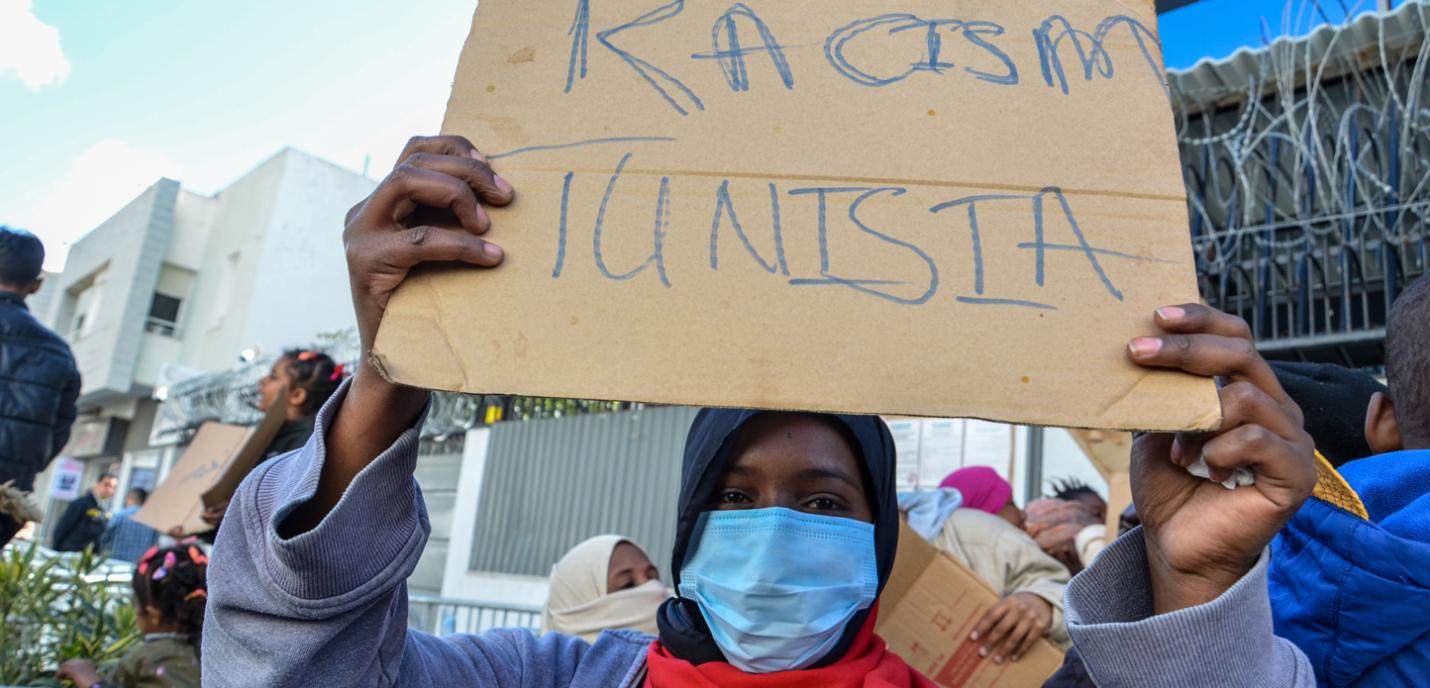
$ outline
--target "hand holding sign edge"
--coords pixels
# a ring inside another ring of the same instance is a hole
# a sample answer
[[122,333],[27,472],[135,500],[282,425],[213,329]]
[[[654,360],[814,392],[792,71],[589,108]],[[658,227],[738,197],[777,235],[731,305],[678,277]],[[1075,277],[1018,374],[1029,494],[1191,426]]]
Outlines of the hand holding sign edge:
[[[1196,303],[1159,308],[1154,319],[1165,335],[1134,339],[1129,345],[1129,356],[1139,365],[1180,370],[1223,380],[1219,393],[1223,411],[1222,428],[1209,433],[1142,434],[1134,442],[1131,470],[1132,491],[1142,524],[1156,612],[1160,614],[1212,601],[1241,579],[1255,564],[1264,548],[1311,494],[1316,482],[1313,442],[1303,428],[1301,410],[1284,392],[1268,364],[1256,350],[1244,320]],[[1224,480],[1239,466],[1254,470],[1256,483],[1230,491],[1215,482],[1191,476],[1184,468],[1200,455],[1207,460],[1214,480]]]
[[[349,388],[328,429],[327,450],[316,495],[279,524],[279,533],[288,538],[315,528],[339,500],[354,477],[412,426],[427,402],[427,391],[400,386],[386,380],[368,359],[389,299],[415,266],[429,262],[457,262],[487,269],[499,265],[505,256],[501,248],[482,237],[492,226],[483,204],[506,205],[515,199],[514,189],[494,171],[484,155],[467,139],[458,135],[410,138],[391,173],[364,199],[347,212],[343,240],[361,349],[360,362]],[[437,227],[421,222],[432,209],[449,213],[461,225],[461,231]]]

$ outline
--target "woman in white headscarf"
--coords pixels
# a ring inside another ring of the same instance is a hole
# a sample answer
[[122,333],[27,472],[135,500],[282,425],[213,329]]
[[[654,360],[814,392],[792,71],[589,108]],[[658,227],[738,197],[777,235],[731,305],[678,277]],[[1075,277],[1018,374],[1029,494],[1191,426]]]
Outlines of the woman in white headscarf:
[[582,542],[566,553],[552,568],[549,595],[542,612],[542,633],[553,631],[582,637],[592,642],[603,629],[633,629],[652,634],[657,633],[656,616],[658,608],[672,594],[660,580],[659,572],[642,549],[627,538],[615,535],[600,535]]

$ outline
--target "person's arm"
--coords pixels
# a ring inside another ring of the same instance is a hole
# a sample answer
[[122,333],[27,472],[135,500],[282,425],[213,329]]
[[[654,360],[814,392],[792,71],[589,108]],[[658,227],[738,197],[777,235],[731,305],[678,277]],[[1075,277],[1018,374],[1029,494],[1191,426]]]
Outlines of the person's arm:
[[90,688],[97,684],[101,684],[103,677],[91,660],[77,658],[67,660],[60,665],[56,672],[55,678],[72,682],[78,688]]
[[[1267,363],[1256,353],[1248,326],[1240,319],[1195,303],[1158,309],[1154,321],[1166,334],[1132,340],[1128,356],[1142,366],[1175,369],[1220,380],[1221,428],[1212,432],[1139,435],[1134,441],[1131,466],[1132,492],[1143,527],[1114,542],[1067,590],[1069,629],[1091,675],[1103,686],[1158,685],[1197,686],[1311,686],[1316,682],[1304,654],[1274,633],[1266,586],[1267,545],[1310,495],[1316,482],[1313,443],[1302,427],[1301,410],[1287,397]],[[1256,476],[1254,484],[1229,490],[1220,485],[1237,468],[1250,468]],[[1209,465],[1211,480],[1194,477],[1185,470],[1200,457]]]
[[1047,602],[1051,609],[1051,617],[1045,632],[1049,639],[1065,649],[1069,642],[1063,618],[1063,595],[1070,576],[1066,567],[1041,550],[1034,541],[1021,532],[1015,530],[999,536],[999,549],[1008,552],[1007,561],[1008,595],[1023,593],[1034,595]]
[[59,454],[67,443],[71,433],[72,426],[77,415],[76,401],[81,387],[81,379],[79,374],[76,370],[73,375],[66,383],[62,389],[57,415],[57,421],[53,430],[50,454],[45,461],[46,466]]
[[1043,636],[1062,647],[1068,644],[1061,606],[1064,589],[1069,577],[1067,569],[1040,549],[1036,543],[1017,527],[996,518],[986,522],[996,526],[996,532],[981,534],[987,539],[981,546],[985,551],[968,550],[969,558],[987,560],[975,569],[986,581],[991,573],[999,578],[992,584],[1004,597],[981,616],[970,635],[970,640],[980,645],[980,654],[998,663],[1008,660],[1017,661]]
[[1091,676],[1102,686],[1174,685],[1179,686],[1224,686],[1247,685],[1308,688],[1316,685],[1314,673],[1306,656],[1288,640],[1275,636],[1267,589],[1267,553],[1263,553],[1257,563],[1238,581],[1210,602],[1163,614],[1155,614],[1147,550],[1141,529],[1136,529],[1109,545],[1091,566],[1069,584],[1066,596],[1067,629]]
[[[430,530],[423,499],[413,479],[421,421],[409,426],[347,485],[340,502],[316,527],[290,537],[281,534],[279,524],[315,496],[329,451],[323,433],[316,433],[300,453],[260,464],[235,493],[210,559],[208,616],[204,627],[202,657],[205,686],[298,685],[387,686],[518,686],[522,639],[511,633],[448,642],[407,629],[407,580],[416,566]],[[318,427],[326,432],[351,395],[350,382],[338,390],[321,414]]]
[[[351,480],[415,422],[427,402],[428,392],[387,382],[369,358],[387,302],[412,268],[423,262],[459,262],[481,267],[496,267],[504,259],[501,248],[480,238],[492,224],[481,202],[505,205],[515,199],[512,187],[494,173],[487,161],[470,142],[460,136],[414,137],[400,156],[398,166],[371,195],[349,212],[343,237],[348,263],[350,284],[359,333],[360,355],[347,400],[333,419],[323,471],[314,494],[282,526],[289,537],[313,529],[336,504]],[[449,230],[409,221],[419,209],[448,211],[460,225],[462,230]]]
[[[587,647],[582,640],[553,634],[539,640],[524,630],[440,639],[407,628],[407,578],[415,568],[429,533],[428,516],[413,474],[428,393],[389,384],[366,361],[386,299],[414,264],[431,260],[461,260],[491,266],[473,232],[486,229],[485,215],[476,200],[509,201],[512,195],[493,195],[492,171],[464,138],[413,138],[396,169],[349,217],[344,236],[364,361],[353,378],[341,386],[319,414],[312,437],[300,452],[265,462],[246,477],[230,502],[210,562],[208,611],[203,636],[203,673],[206,686],[295,685],[387,686],[565,686]],[[419,205],[450,207],[470,232],[404,228],[401,224]]]

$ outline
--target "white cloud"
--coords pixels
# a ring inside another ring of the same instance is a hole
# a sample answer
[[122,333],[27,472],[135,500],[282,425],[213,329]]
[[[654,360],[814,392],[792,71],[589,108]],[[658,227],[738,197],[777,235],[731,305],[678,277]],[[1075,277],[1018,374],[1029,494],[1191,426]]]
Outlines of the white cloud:
[[108,139],[95,144],[75,160],[65,177],[51,185],[37,197],[33,205],[18,214],[15,224],[32,231],[44,241],[46,248],[46,270],[57,271],[62,270],[70,245],[132,200],[161,177],[181,178],[180,166],[164,153],[137,149],[118,139]]
[[46,85],[60,83],[70,74],[71,66],[61,49],[59,30],[42,22],[33,14],[32,0],[0,0],[0,78],[11,77],[18,78],[28,89],[37,90]]

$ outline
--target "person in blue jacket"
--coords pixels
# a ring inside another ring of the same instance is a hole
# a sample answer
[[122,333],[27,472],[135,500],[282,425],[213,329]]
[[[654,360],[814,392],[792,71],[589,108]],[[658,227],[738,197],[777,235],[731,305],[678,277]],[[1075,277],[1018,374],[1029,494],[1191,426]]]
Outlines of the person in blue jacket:
[[1365,418],[1365,439],[1373,455],[1341,465],[1340,474],[1354,494],[1328,495],[1320,491],[1302,507],[1273,542],[1269,583],[1276,633],[1296,643],[1310,659],[1320,686],[1410,686],[1430,683],[1430,278],[1427,274],[1416,281],[1394,302],[1385,339],[1388,392],[1373,394]]

